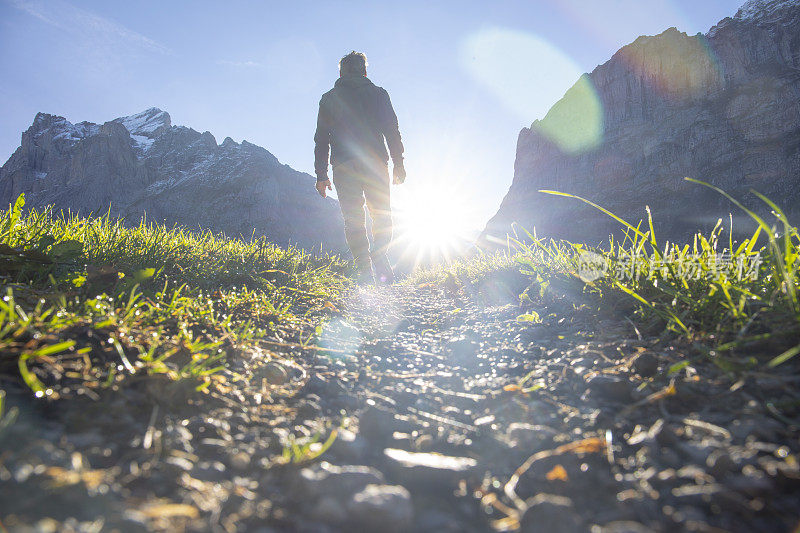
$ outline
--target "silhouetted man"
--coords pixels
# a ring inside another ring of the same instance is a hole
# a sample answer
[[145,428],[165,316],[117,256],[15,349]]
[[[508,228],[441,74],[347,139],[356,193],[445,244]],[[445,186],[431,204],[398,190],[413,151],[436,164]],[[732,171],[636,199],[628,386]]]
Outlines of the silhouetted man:
[[[317,178],[316,188],[323,198],[331,187],[328,172],[329,146],[333,179],[343,216],[346,240],[356,263],[360,282],[373,282],[373,269],[376,281],[386,283],[393,282],[393,274],[386,253],[392,238],[392,225],[388,161],[390,154],[393,164],[394,185],[403,183],[406,175],[403,163],[403,147],[397,119],[388,94],[384,89],[373,84],[366,76],[367,61],[364,54],[353,51],[341,59],[339,64],[340,76],[333,89],[321,96],[315,140],[315,170]],[[370,247],[366,230],[364,206],[365,200],[372,222],[372,246]]]

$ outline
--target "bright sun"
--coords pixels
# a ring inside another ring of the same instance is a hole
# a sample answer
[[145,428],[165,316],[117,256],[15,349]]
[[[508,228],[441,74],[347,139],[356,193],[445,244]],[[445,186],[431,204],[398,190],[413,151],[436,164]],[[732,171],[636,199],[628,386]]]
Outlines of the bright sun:
[[395,246],[401,247],[405,256],[413,256],[414,262],[418,264],[437,258],[450,259],[474,237],[475,222],[471,216],[465,199],[460,197],[452,184],[446,187],[437,183],[430,183],[394,188],[392,201],[395,214]]

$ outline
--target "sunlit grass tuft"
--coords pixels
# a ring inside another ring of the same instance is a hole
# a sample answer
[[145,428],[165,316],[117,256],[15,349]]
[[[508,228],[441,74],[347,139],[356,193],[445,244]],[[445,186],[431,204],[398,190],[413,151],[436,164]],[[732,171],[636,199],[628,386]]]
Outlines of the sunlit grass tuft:
[[478,284],[488,277],[494,277],[499,272],[517,273],[518,266],[512,253],[479,253],[470,258],[458,259],[449,264],[437,265],[429,268],[419,269],[410,274],[403,282],[414,285],[427,284],[433,285],[455,280],[461,284]]
[[93,391],[114,385],[129,374],[163,374],[174,380],[193,380],[198,388],[208,387],[229,356],[253,347],[261,337],[270,336],[297,341],[314,330],[325,304],[336,300],[349,283],[345,275],[349,265],[337,257],[315,257],[295,248],[281,249],[261,237],[246,241],[206,232],[194,233],[144,221],[131,227],[109,216],[83,218],[72,215],[56,215],[49,209],[23,212],[24,195],[0,215],[0,278],[3,284],[0,306],[0,372],[16,371],[37,396],[55,397],[67,391],[93,395]]
[[[757,356],[772,355],[767,361],[770,366],[776,366],[800,352],[800,346],[793,346],[800,337],[800,311],[797,285],[799,262],[800,236],[777,205],[758,193],[754,193],[771,209],[775,220],[772,226],[722,190],[708,184],[689,179],[717,191],[745,211],[758,224],[753,235],[742,242],[734,242],[732,222],[726,234],[721,218],[709,235],[696,234],[691,243],[683,244],[657,241],[649,209],[646,229],[628,223],[607,210],[583,198],[554,191],[541,192],[571,197],[593,206],[617,220],[624,228],[624,238],[620,241],[611,240],[609,248],[594,248],[564,241],[544,240],[530,234],[528,243],[517,241],[522,250],[516,258],[541,291],[555,281],[582,282],[584,292],[593,295],[602,307],[606,301],[618,304],[620,294],[628,297],[634,316],[651,331],[667,330],[693,340],[700,339],[712,348],[707,352],[719,366],[733,370],[739,365],[757,365]],[[729,359],[726,354],[737,354],[746,358]]]

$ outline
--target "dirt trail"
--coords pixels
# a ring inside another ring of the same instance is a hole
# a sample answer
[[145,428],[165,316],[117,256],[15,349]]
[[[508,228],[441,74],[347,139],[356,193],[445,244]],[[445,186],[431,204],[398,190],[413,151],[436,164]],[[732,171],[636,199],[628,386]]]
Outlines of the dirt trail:
[[[800,503],[797,376],[750,372],[739,380],[706,363],[693,363],[670,374],[669,369],[695,355],[690,347],[663,346],[657,339],[639,338],[630,322],[601,321],[567,303],[537,309],[541,324],[520,323],[518,303],[488,304],[456,287],[398,286],[354,291],[342,313],[335,312],[318,343],[324,350],[264,343],[264,352],[245,354],[230,360],[228,387],[210,396],[188,394],[186,388],[147,378],[94,401],[74,400],[28,407],[0,444],[0,519],[9,531],[135,531],[148,529],[203,531],[480,531],[521,528],[525,531],[788,531],[797,526]],[[308,459],[320,445],[291,447],[316,435],[324,442],[335,430],[336,438],[320,457],[300,465],[282,462]],[[24,392],[3,383],[18,405]]]

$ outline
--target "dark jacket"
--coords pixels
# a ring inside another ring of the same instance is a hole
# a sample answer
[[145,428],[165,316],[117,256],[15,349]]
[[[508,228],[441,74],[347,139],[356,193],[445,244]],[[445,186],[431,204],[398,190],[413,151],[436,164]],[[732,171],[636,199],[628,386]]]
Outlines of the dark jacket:
[[402,165],[404,149],[398,127],[398,122],[388,94],[384,89],[375,85],[363,75],[340,77],[336,82],[333,89],[321,96],[315,140],[315,170],[318,180],[326,180],[330,145],[330,164],[352,160],[381,160],[386,163],[390,154],[394,165]]

